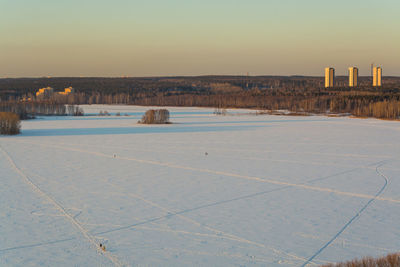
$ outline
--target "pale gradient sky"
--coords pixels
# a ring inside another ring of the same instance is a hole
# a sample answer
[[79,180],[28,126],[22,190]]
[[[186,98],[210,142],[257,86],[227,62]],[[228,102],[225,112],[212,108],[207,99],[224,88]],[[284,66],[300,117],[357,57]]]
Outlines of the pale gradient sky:
[[338,75],[345,74],[349,66],[359,66],[361,75],[369,75],[370,64],[374,62],[383,66],[384,75],[400,75],[400,0],[394,0],[195,0],[31,0],[0,0],[0,77],[73,76],[124,76],[196,75],[215,74],[244,74],[248,72],[252,75],[323,75],[325,66],[334,66]]

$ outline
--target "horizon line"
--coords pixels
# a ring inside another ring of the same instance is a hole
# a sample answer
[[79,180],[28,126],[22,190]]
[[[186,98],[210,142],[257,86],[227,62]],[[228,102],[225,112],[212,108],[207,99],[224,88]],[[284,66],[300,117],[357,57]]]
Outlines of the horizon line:
[[[207,74],[203,75],[162,75],[156,76],[158,75],[140,76],[82,76],[27,76],[5,77],[0,77],[0,81],[2,79],[47,79],[70,78],[111,78],[109,79],[118,78],[176,78],[188,78],[211,77],[294,77],[317,78],[324,78],[324,75],[320,76],[310,75],[300,75],[296,74],[290,75],[276,75],[270,74],[262,75],[228,74]],[[400,78],[400,76],[392,75],[386,75],[382,77],[393,78]],[[359,75],[360,78],[371,78],[371,75]],[[348,75],[335,75],[335,77],[348,77]]]

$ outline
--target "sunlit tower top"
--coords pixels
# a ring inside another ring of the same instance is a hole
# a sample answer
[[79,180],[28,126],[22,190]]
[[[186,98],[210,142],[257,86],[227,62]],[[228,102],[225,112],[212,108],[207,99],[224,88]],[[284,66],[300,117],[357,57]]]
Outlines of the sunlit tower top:
[[334,87],[335,71],[335,69],[333,68],[327,67],[329,68],[325,68],[325,87],[327,88]]
[[358,83],[358,74],[359,72],[357,67],[351,67],[347,70],[349,70],[349,87],[357,87]]
[[374,87],[378,87],[382,86],[382,68],[380,67],[374,67],[373,70],[373,85]]

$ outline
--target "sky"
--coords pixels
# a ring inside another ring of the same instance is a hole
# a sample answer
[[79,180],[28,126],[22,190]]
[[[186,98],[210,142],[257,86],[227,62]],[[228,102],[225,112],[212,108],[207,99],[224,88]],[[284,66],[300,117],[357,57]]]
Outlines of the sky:
[[325,67],[335,67],[337,75],[345,75],[349,66],[358,66],[362,75],[370,75],[370,63],[382,66],[384,75],[400,75],[400,0],[394,0],[222,0],[29,0],[0,0],[0,77],[87,76],[91,77],[208,75],[304,75],[323,76]]

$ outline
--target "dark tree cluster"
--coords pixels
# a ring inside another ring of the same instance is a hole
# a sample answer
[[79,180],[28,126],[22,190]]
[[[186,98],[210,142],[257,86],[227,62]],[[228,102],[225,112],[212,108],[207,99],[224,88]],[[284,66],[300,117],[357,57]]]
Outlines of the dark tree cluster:
[[83,116],[84,114],[84,113],[83,109],[78,106],[72,105],[68,105],[67,107],[68,111],[68,115],[73,116]]
[[14,113],[10,112],[0,112],[0,134],[3,135],[14,135],[20,133],[20,119],[18,115]]
[[151,110],[147,110],[145,114],[143,116],[139,123],[146,124],[168,124],[169,122],[170,115],[168,110],[164,109],[160,109],[156,110],[152,109]]

